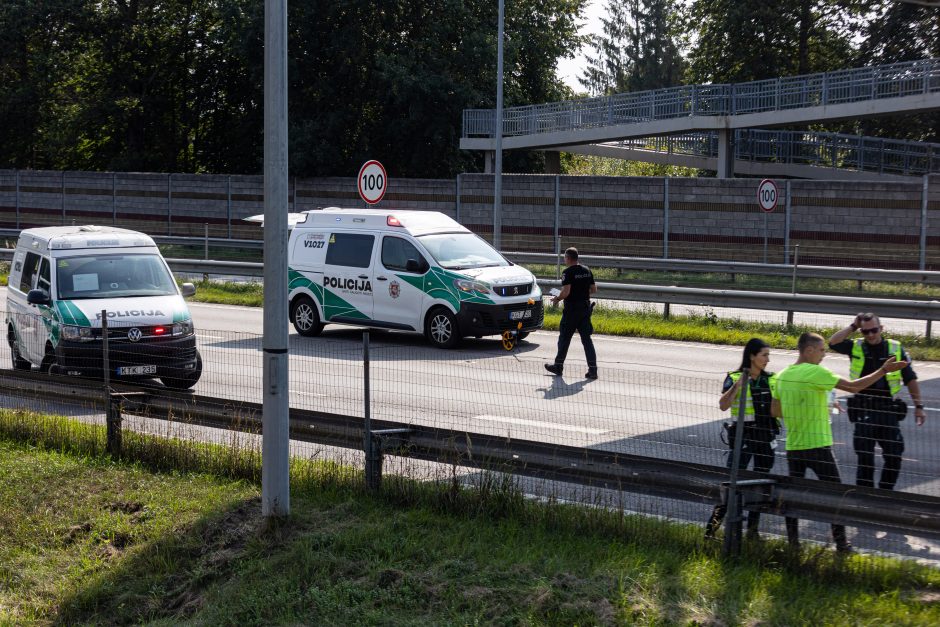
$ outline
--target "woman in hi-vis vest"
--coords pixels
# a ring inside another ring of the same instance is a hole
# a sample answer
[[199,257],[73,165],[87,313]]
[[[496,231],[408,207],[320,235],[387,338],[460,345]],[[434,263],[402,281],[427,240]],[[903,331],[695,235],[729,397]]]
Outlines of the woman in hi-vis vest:
[[[718,405],[722,411],[731,410],[731,421],[724,423],[729,449],[727,464],[728,468],[732,466],[737,418],[740,410],[740,393],[746,391],[743,439],[738,468],[746,469],[753,460],[753,471],[768,472],[774,464],[775,437],[779,431],[779,423],[771,415],[770,373],[765,370],[769,362],[769,344],[758,338],[751,338],[745,346],[740,369],[727,373]],[[726,504],[720,504],[715,507],[706,527],[706,538],[713,538],[726,513]],[[760,513],[748,512],[747,535],[751,538],[757,538]],[[747,375],[742,377],[742,371],[746,371]]]

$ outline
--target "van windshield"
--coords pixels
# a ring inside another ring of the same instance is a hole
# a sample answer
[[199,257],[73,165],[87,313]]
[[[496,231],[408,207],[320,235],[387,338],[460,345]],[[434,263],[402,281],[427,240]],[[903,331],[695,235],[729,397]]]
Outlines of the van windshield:
[[451,233],[419,236],[419,239],[428,252],[442,268],[453,270],[460,270],[473,268],[511,265],[488,243],[473,233]]
[[136,296],[161,296],[178,294],[175,282],[159,254],[105,254],[60,258],[55,260],[58,299],[97,299]]

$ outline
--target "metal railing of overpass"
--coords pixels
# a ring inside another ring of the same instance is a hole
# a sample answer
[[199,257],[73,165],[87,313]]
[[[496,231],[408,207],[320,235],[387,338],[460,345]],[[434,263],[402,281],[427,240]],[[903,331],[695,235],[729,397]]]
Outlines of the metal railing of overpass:
[[[824,132],[756,129],[735,129],[734,149],[736,160],[806,165],[830,168],[843,168],[882,174],[917,175],[940,172],[940,143],[909,141]],[[637,150],[646,150],[660,153],[707,157],[717,157],[719,152],[718,132],[702,131],[675,135],[628,139],[606,145]]]
[[[872,101],[935,93],[940,93],[940,59],[933,58],[892,64],[732,84],[691,85],[542,104],[504,108],[503,135],[508,137],[560,132],[697,116],[731,116]],[[495,111],[491,109],[467,109],[463,116],[463,137],[493,137],[495,128]]]

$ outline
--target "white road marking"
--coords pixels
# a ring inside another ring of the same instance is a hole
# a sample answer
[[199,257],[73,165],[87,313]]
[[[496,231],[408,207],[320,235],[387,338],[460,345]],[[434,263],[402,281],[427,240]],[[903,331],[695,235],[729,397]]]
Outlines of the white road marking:
[[599,435],[609,432],[606,430],[571,425],[521,419],[491,415],[476,415],[473,419],[491,422],[499,422],[523,426],[533,427],[581,433],[593,435]]

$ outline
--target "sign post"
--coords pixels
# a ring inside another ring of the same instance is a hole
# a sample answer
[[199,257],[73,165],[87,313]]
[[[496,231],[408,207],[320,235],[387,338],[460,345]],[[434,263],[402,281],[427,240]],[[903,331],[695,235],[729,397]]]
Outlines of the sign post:
[[384,166],[378,160],[368,160],[360,169],[357,179],[358,192],[361,198],[370,205],[376,204],[383,199],[387,187],[388,179]]
[[764,213],[764,236],[763,259],[764,264],[768,264],[768,228],[769,214],[775,210],[778,200],[778,190],[774,181],[770,179],[765,179],[760,182],[757,193],[758,203],[761,209]]

